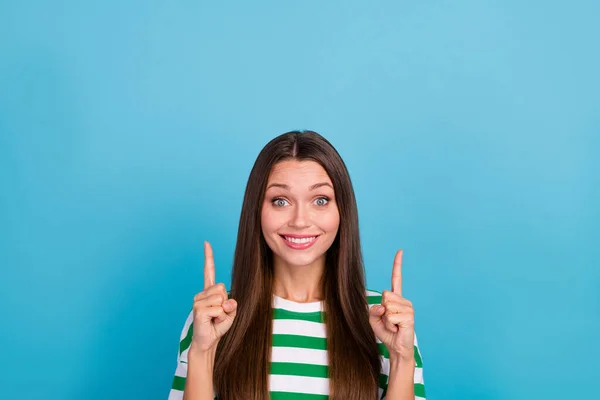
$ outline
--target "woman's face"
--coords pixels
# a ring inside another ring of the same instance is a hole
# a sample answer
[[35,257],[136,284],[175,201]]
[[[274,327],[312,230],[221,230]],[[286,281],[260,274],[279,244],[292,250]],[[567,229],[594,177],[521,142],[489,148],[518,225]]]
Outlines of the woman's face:
[[269,176],[261,213],[261,224],[263,236],[277,259],[290,266],[305,266],[310,265],[324,257],[337,235],[340,219],[332,182],[323,167],[315,161],[288,160],[277,163],[273,168]]

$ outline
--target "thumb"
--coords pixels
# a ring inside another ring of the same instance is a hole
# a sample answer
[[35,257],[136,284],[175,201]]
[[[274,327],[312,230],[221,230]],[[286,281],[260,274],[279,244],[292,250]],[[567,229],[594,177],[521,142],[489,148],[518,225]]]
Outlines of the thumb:
[[237,303],[234,299],[230,299],[226,301],[224,305],[224,309],[227,315],[232,319],[237,315]]
[[224,333],[230,328],[237,313],[237,303],[234,299],[229,299],[223,303],[221,307],[224,312],[215,320],[215,325],[219,325],[219,330]]
[[383,315],[385,311],[385,307],[380,305],[375,305],[369,309],[369,320],[371,324],[375,324],[381,320],[381,316]]

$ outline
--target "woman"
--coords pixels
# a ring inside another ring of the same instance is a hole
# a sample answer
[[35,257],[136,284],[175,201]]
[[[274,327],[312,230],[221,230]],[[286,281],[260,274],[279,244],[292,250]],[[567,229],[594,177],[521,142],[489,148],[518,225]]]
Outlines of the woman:
[[233,264],[231,292],[227,293],[224,284],[216,284],[212,248],[205,242],[205,261],[204,290],[194,297],[194,305],[182,332],[176,373],[169,399],[201,400],[264,399],[406,400],[425,397],[423,384],[421,359],[414,332],[414,317],[412,304],[401,296],[401,250],[396,254],[392,274],[392,290],[381,293],[366,290],[359,236],[357,207],[351,181],[344,162],[331,144],[318,133],[293,131],[283,134],[269,142],[260,153],[250,174],[243,203]]

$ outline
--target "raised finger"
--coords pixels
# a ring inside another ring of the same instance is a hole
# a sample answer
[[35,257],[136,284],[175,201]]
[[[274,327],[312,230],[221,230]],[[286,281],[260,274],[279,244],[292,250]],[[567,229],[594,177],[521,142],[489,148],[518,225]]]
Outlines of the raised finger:
[[399,250],[396,254],[394,260],[392,275],[392,292],[402,296],[402,260],[403,250]]
[[204,289],[207,289],[215,284],[215,275],[214,258],[212,248],[209,242],[207,240],[204,244],[204,254],[205,258],[204,267]]

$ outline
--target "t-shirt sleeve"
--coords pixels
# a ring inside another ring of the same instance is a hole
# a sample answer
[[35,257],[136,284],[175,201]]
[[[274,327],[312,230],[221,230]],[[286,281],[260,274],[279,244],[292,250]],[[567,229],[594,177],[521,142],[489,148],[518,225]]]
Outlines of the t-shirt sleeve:
[[190,312],[185,322],[180,336],[177,360],[177,364],[174,377],[171,388],[169,393],[168,400],[182,400],[187,375],[188,357],[188,353],[192,338],[193,332],[193,312]]

